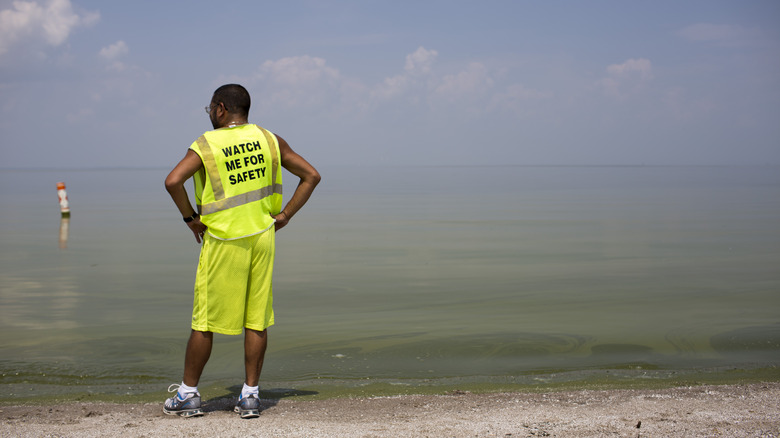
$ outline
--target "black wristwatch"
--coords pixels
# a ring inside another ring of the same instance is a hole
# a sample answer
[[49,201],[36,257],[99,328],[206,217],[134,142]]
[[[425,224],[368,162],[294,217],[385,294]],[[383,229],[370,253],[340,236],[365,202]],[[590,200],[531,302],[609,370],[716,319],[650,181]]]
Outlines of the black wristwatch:
[[183,221],[186,223],[192,222],[195,218],[199,217],[199,215],[196,211],[192,216],[183,218]]

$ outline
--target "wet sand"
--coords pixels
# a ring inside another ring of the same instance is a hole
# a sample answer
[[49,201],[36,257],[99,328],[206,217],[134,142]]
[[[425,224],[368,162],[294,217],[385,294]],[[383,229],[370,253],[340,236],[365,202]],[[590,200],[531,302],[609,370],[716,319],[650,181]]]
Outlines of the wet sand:
[[198,437],[543,437],[780,437],[780,382],[739,385],[698,386],[661,389],[619,390],[591,390],[537,393],[474,394],[457,392],[447,395],[430,395],[369,398],[342,398],[310,401],[292,400],[264,400],[260,418],[241,421],[232,411],[232,401],[225,399],[212,401],[205,406],[206,416],[187,419],[162,414],[161,403],[150,404],[71,403],[47,406],[0,406],[0,437],[93,437],[112,436],[135,437],[177,436]]

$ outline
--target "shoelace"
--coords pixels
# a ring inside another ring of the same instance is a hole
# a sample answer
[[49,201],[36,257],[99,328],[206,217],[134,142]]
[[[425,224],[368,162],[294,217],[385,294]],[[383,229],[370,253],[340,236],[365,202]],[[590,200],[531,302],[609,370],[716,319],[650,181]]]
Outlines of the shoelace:
[[190,398],[198,395],[198,393],[196,392],[181,394],[179,390],[181,386],[180,384],[171,384],[168,388],[168,392],[175,392],[177,393],[176,398],[180,401],[184,401]]

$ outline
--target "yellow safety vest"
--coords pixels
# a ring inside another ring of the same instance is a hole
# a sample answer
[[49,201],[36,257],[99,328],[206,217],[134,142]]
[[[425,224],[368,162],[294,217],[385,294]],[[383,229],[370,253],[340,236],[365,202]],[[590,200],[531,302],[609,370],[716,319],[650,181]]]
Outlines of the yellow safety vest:
[[275,135],[253,123],[207,131],[189,147],[200,156],[204,166],[194,175],[196,201],[201,220],[208,228],[208,233],[219,239],[230,240],[261,233],[269,229],[275,223],[271,215],[277,215],[282,209],[282,177],[279,146]]

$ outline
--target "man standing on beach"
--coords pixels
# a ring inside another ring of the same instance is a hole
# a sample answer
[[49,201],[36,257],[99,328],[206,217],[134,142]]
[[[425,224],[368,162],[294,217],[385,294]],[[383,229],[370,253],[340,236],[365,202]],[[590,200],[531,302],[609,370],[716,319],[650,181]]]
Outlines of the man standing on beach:
[[[163,411],[167,414],[189,417],[203,415],[197,384],[211,353],[214,332],[231,335],[245,334],[245,382],[235,410],[243,418],[259,417],[258,385],[267,344],[267,328],[275,323],[272,305],[272,276],[275,248],[275,232],[284,227],[307,201],[320,180],[318,171],[302,157],[294,152],[284,139],[248,121],[250,95],[242,85],[230,84],[217,88],[206,110],[214,128],[197,139],[166,178],[165,185],[185,222],[202,245],[195,283],[191,336],[187,344],[183,379],[176,395],[165,402]],[[282,209],[282,167],[300,179],[294,194]],[[193,209],[183,184],[194,175],[197,212]]]

